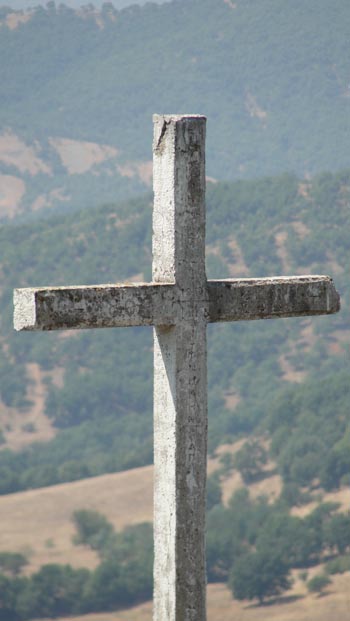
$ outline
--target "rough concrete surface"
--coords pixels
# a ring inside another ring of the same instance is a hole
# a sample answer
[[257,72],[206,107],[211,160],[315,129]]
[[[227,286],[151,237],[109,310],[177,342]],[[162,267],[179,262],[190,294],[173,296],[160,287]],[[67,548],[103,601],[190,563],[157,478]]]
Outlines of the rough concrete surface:
[[154,190],[155,198],[153,218],[153,279],[157,282],[175,282],[182,316],[175,326],[169,328],[159,327],[155,328],[154,347],[155,364],[154,375],[154,455],[155,479],[154,498],[155,508],[154,531],[155,552],[154,575],[154,621],[192,621],[206,619],[205,577],[205,503],[207,416],[206,337],[206,325],[209,309],[205,268],[205,119],[201,117],[170,117],[156,116],[154,134]]
[[[44,330],[158,325],[165,326],[180,324],[191,310],[192,302],[177,285],[156,282],[112,285],[16,289],[14,293],[14,326],[16,330]],[[203,283],[198,301],[199,314],[205,313],[209,322],[248,320],[329,314],[339,311],[340,306],[339,296],[330,277],[326,276],[293,276],[275,278],[210,280]],[[206,306],[209,296],[209,308]]]

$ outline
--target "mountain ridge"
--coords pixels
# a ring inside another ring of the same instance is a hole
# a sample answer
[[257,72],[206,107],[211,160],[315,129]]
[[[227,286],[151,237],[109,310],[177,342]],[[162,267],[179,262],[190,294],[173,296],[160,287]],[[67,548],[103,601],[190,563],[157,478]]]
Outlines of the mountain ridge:
[[[89,284],[151,278],[151,199],[151,195],[131,201],[25,223],[16,222],[0,227],[2,286],[2,361],[0,366],[2,410],[2,435],[3,449],[0,453],[1,491],[5,493],[32,486],[36,487],[151,463],[152,455],[151,427],[152,395],[151,343],[149,330],[138,329],[73,333],[13,334],[12,329],[12,287],[28,286]],[[208,327],[209,373],[210,451],[220,444],[265,425],[271,433],[283,432],[281,413],[288,403],[295,400],[295,416],[299,417],[301,404],[308,401],[313,411],[323,408],[326,430],[318,448],[308,447],[312,464],[297,466],[299,438],[280,458],[286,481],[291,478],[307,484],[316,468],[323,472],[325,485],[334,486],[332,466],[319,463],[323,443],[329,433],[326,422],[331,396],[340,419],[332,440],[334,447],[346,425],[342,410],[348,390],[343,371],[350,338],[346,301],[339,316],[272,322],[242,322]],[[336,175],[325,174],[305,183],[290,175],[253,181],[207,184],[207,272],[209,278],[246,277],[309,273],[334,273],[337,288],[346,300],[346,268],[349,252],[347,233],[350,186],[349,170]],[[345,441],[330,458],[341,462],[334,476],[338,482],[346,474]],[[37,433],[40,438],[55,436],[48,444],[32,445]],[[231,357],[227,343],[235,335],[235,356]],[[6,452],[6,442],[15,449],[14,436],[19,439],[16,453]],[[31,408],[32,399],[40,402],[40,411]],[[270,427],[272,412],[278,422]],[[112,335],[118,347],[110,347]]]
[[[31,149],[36,144],[52,175],[21,172],[1,159],[0,172],[9,184],[9,204],[15,194],[19,211],[24,214],[32,211],[40,196],[42,206],[64,211],[129,197],[147,189],[137,169],[151,160],[152,127],[151,118],[154,112],[178,112],[183,110],[207,114],[208,120],[207,172],[209,177],[220,180],[258,177],[290,171],[306,178],[323,170],[338,170],[350,166],[347,136],[349,132],[350,76],[347,57],[350,8],[346,0],[336,0],[332,5],[326,0],[287,4],[281,12],[278,0],[227,3],[222,0],[177,0],[171,3],[129,7],[119,12],[106,3],[99,13],[86,7],[79,12],[53,5],[35,10],[29,21],[19,24],[17,29],[1,28],[0,53],[6,61],[0,69],[1,82],[6,85],[0,103],[0,135],[10,132]],[[52,149],[51,140],[91,143],[119,151],[118,165],[137,171],[123,177],[111,161],[101,162],[97,177],[88,171],[70,175]]]

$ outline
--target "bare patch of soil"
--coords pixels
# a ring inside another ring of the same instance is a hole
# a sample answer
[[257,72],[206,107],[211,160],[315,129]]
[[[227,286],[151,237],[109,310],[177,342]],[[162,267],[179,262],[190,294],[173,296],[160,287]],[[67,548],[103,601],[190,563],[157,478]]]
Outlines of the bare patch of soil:
[[0,25],[5,24],[10,30],[14,30],[18,28],[21,24],[23,24],[27,22],[31,19],[32,15],[32,12],[26,12],[28,11],[24,12],[17,12],[9,13],[6,17],[5,19]]
[[[246,95],[245,102],[245,106],[248,112],[251,117],[257,118],[262,121],[266,121],[268,115],[266,111],[261,108],[258,104],[256,98],[253,94],[248,91]],[[234,6],[230,8],[237,8]]]
[[[262,495],[267,496],[272,503],[280,494],[282,489],[282,481],[279,475],[269,473],[274,473],[276,465],[272,462],[268,462],[262,469],[266,476],[255,482],[249,485],[249,491],[252,498],[256,498]],[[234,492],[241,488],[246,486],[239,472],[233,469],[227,476],[222,477],[220,482],[222,490],[223,503],[227,505]],[[220,459],[226,452],[234,456],[243,446],[247,440],[245,437],[233,443],[222,445],[215,451],[215,455],[208,460],[208,474],[210,475],[221,467]],[[258,439],[267,449],[267,442],[263,437]]]
[[288,237],[287,231],[279,231],[275,233],[276,253],[280,260],[282,264],[282,268],[285,273],[290,273],[290,266],[288,257],[288,253],[285,245]]
[[233,391],[231,391],[224,394],[224,399],[225,407],[229,410],[233,411],[237,406],[240,401],[240,396],[237,392]]
[[301,196],[307,199],[311,198],[310,197],[310,193],[311,185],[309,182],[300,182],[298,186],[298,192],[299,196]]
[[32,204],[30,208],[34,211],[36,211],[48,206],[48,204],[47,197],[44,195],[39,195]]
[[0,510],[2,525],[0,533],[0,550],[9,550],[13,551],[32,550],[29,571],[33,571],[45,563],[69,563],[76,567],[83,566],[94,567],[97,563],[97,557],[92,551],[72,544],[72,537],[75,531],[72,521],[72,515],[75,510],[86,508],[99,511],[105,515],[118,530],[129,524],[134,524],[153,520],[153,466],[146,467],[65,484],[22,492],[0,497]]
[[307,372],[303,370],[301,371],[296,370],[289,360],[287,356],[283,354],[279,358],[279,362],[281,369],[283,373],[282,378],[285,381],[297,383],[303,383],[303,382],[307,376]]
[[114,159],[118,156],[119,152],[116,148],[108,145],[102,145],[95,143],[83,141],[79,141],[66,138],[50,138],[49,142],[59,154],[61,161],[63,165],[71,175],[78,174],[83,174],[89,171],[94,165],[99,164],[109,159]]
[[55,188],[46,195],[39,195],[31,205],[31,210],[36,211],[44,208],[53,206],[53,203],[57,201],[66,202],[70,200],[71,196],[65,194],[63,188]]
[[[339,511],[348,511],[350,506],[350,488],[346,487],[333,492],[326,492],[322,493],[322,502],[334,502],[340,504]],[[315,501],[310,503],[303,505],[299,507],[293,507],[292,514],[300,517],[304,517],[310,513],[318,506],[318,502]]]
[[310,351],[311,349],[316,343],[318,339],[314,331],[314,327],[312,319],[305,319],[302,323],[302,328],[300,331],[300,339],[297,340],[296,344],[302,344],[304,351]]
[[28,146],[17,136],[8,130],[5,134],[0,135],[0,161],[8,165],[15,166],[20,172],[24,173],[26,172],[33,176],[39,173],[43,173],[49,175],[53,174],[50,168],[38,155],[39,147]]
[[228,244],[231,250],[234,257],[234,262],[229,264],[229,270],[230,276],[235,277],[239,277],[249,275],[250,271],[247,265],[246,265],[242,251],[238,243],[234,238],[230,238]]
[[60,368],[56,368],[51,372],[44,373],[36,363],[31,363],[26,367],[31,381],[28,388],[27,397],[32,403],[32,406],[24,412],[8,407],[3,404],[0,407],[0,420],[6,442],[2,448],[8,448],[15,451],[20,450],[36,441],[47,442],[55,436],[56,432],[50,420],[45,414],[45,401],[47,388],[44,382],[45,377],[51,377],[54,384],[58,386],[63,386],[63,375],[64,369]]
[[137,177],[144,183],[148,186],[152,186],[153,170],[153,165],[152,161],[147,161],[145,162],[128,162],[122,165],[121,164],[117,165],[117,170],[121,176],[130,178]]
[[[280,476],[276,474],[269,476],[268,469],[272,470],[271,464],[268,464],[266,468],[266,476],[260,480],[249,485],[249,491],[251,498],[255,499],[261,496],[267,496],[270,502],[274,502],[280,495],[282,488],[282,481]],[[222,494],[223,504],[227,506],[233,494],[238,490],[246,486],[239,472],[234,470],[229,476],[221,481]]]
[[237,4],[235,3],[231,0],[224,0],[224,3],[228,5],[231,9],[235,9],[237,8]]
[[206,250],[207,256],[212,255],[216,256],[222,260],[228,267],[229,272],[230,276],[235,277],[244,277],[250,275],[250,271],[245,261],[243,253],[239,245],[235,239],[232,236],[227,243],[231,250],[233,257],[233,262],[229,263],[225,257],[223,256],[219,245],[207,245]]
[[311,230],[300,220],[296,221],[291,222],[291,225],[294,230],[301,239],[303,239],[311,233]]
[[17,177],[9,175],[0,175],[0,216],[7,216],[12,217],[20,210],[21,202],[26,190],[25,184],[23,180]]

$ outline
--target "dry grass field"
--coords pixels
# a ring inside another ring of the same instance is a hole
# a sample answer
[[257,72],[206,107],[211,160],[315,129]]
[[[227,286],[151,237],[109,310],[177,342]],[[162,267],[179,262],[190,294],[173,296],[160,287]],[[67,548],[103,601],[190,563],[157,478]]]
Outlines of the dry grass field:
[[[153,472],[152,465],[124,472],[111,474],[66,484],[18,493],[0,497],[1,528],[0,533],[0,550],[21,551],[29,555],[30,562],[27,572],[33,572],[46,563],[69,563],[76,568],[82,566],[93,568],[99,563],[95,553],[83,547],[71,544],[74,531],[72,515],[75,510],[84,508],[99,510],[119,530],[128,525],[152,520],[152,494]],[[268,619],[274,621],[350,621],[350,573],[333,577],[333,582],[323,597],[308,594],[305,585],[295,573],[293,589],[273,605],[259,607],[247,602],[235,602],[225,585],[208,585],[208,621],[264,621]],[[68,621],[151,621],[153,605],[149,602],[131,609],[113,613],[101,613],[71,618]],[[249,488],[253,497],[266,493],[273,499],[280,491],[281,483],[278,475],[272,475]],[[233,491],[243,484],[237,472],[223,481],[223,493],[226,503]],[[344,509],[350,507],[350,490],[346,489],[340,492],[325,495],[324,500],[339,501]],[[208,462],[208,473],[218,467],[219,457]],[[241,442],[234,447],[221,447],[219,453],[236,450],[241,446]],[[302,514],[313,509],[314,505],[310,504],[297,512]],[[320,571],[320,566],[309,571],[309,577]]]
[[[75,567],[83,566],[93,568],[98,564],[97,554],[82,546],[72,545],[72,538],[75,532],[72,517],[75,510],[82,509],[92,509],[101,512],[119,530],[130,524],[152,521],[153,515],[153,466],[147,466],[123,472],[110,474],[74,482],[12,494],[0,497],[1,528],[0,533],[0,551],[17,551],[26,553],[31,561],[26,571],[33,572],[46,563],[68,563]],[[279,477],[275,475],[267,478],[251,486],[252,497],[267,493],[272,499],[278,494],[281,486]],[[235,472],[222,482],[224,500],[226,503],[236,489],[243,485],[239,473]],[[219,457],[208,461],[208,473],[213,472],[219,465]],[[236,446],[222,447],[218,453],[237,450],[241,445],[241,440]]]
[[[348,621],[350,617],[350,573],[335,577],[333,583],[322,597],[307,594],[304,585],[297,580],[292,590],[286,595],[272,605],[257,606],[253,603],[245,602],[238,602],[232,599],[232,595],[225,585],[217,584],[208,586],[208,621],[267,621],[327,621]],[[101,613],[61,619],[58,621],[152,621],[152,606],[149,602],[131,609],[113,613]]]
[[153,467],[149,466],[120,473],[104,475],[76,482],[22,492],[0,497],[1,528],[0,533],[0,550],[21,551],[29,554],[30,560],[29,571],[34,571],[44,563],[69,563],[75,567],[83,566],[92,568],[99,562],[95,553],[81,546],[72,545],[72,537],[75,532],[71,516],[77,509],[92,509],[97,510],[106,516],[118,531],[128,525],[152,520],[152,499]]

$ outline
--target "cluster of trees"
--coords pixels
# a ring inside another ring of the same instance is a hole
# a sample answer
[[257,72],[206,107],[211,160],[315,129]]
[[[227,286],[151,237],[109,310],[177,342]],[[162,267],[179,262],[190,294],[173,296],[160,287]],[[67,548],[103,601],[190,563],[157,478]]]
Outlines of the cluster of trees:
[[216,505],[208,514],[207,559],[208,581],[228,581],[234,595],[238,599],[258,599],[261,603],[265,598],[277,595],[290,587],[290,573],[292,568],[307,568],[332,555],[338,556],[338,565],[333,565],[333,573],[341,571],[340,558],[345,558],[350,548],[350,514],[336,513],[339,506],[335,503],[322,503],[304,519],[290,515],[288,505],[281,499],[274,504],[269,504],[266,498],[261,497],[254,501],[250,498],[247,489],[242,489],[234,494],[228,506]]
[[322,487],[328,490],[336,488],[343,484],[347,484],[350,470],[350,419],[347,407],[350,396],[350,389],[346,372],[341,372],[326,377],[320,384],[319,378],[315,378],[294,389],[285,389],[278,394],[270,405],[270,412],[266,420],[272,438],[271,453],[277,462],[280,473],[286,483],[294,483],[301,487],[310,486],[315,482],[320,483]]
[[[350,515],[337,512],[339,506],[335,503],[323,503],[304,519],[291,516],[285,503],[280,500],[271,505],[263,496],[253,501],[245,489],[235,492],[227,508],[222,505],[215,477],[209,478],[207,541],[207,569],[209,582],[226,581],[236,599],[257,599],[261,604],[266,599],[280,594],[291,587],[291,568],[302,568],[306,580],[308,567],[330,558],[323,573],[312,578],[307,585],[310,592],[321,592],[330,582],[330,575],[347,571],[350,567]],[[95,511],[80,509],[72,517],[76,528],[75,544],[88,546],[99,554],[100,563],[94,571],[52,564],[44,566],[29,578],[20,574],[27,561],[23,555],[7,553],[0,554],[0,620],[5,621],[24,621],[32,619],[110,610],[126,607],[151,598],[153,585],[152,571],[153,559],[153,546],[152,525],[147,523],[129,527],[118,534],[103,515]]]
[[49,564],[41,567],[39,571],[28,577],[19,575],[17,555],[8,553],[4,561],[0,556],[0,621],[25,621],[30,619],[47,618],[121,608],[152,598],[153,582],[152,568],[153,560],[153,545],[152,526],[146,523],[126,528],[122,533],[115,533],[113,528],[103,516],[95,512],[81,510],[74,515],[74,520],[77,527],[76,543],[83,543],[98,551],[101,562],[93,572],[85,568],[75,569],[68,565]]
[[[12,291],[14,287],[51,283],[55,284],[109,282],[128,280],[141,271],[147,281],[151,276],[151,196],[119,204],[24,224],[15,223],[0,227],[2,290],[0,389],[2,403],[23,410],[23,430],[28,429],[29,438],[35,437],[33,426],[26,426],[27,391],[30,381],[26,367],[29,362],[37,362],[46,374],[47,389],[46,412],[57,429],[57,436],[47,444],[36,444],[16,454],[6,449],[6,427],[1,428],[0,475],[0,493],[53,484],[152,463],[152,337],[150,329],[132,328],[126,330],[88,331],[62,338],[57,334],[14,334],[12,327]],[[291,499],[297,495],[295,487],[309,485],[317,476],[328,490],[342,484],[350,473],[348,388],[344,366],[347,354],[332,355],[333,334],[347,328],[349,303],[344,293],[344,309],[338,316],[313,319],[314,332],[322,336],[315,345],[303,346],[302,320],[255,322],[210,326],[208,330],[209,368],[209,447],[212,452],[218,445],[258,430],[270,432],[272,438],[271,453],[286,484],[285,492]],[[208,252],[208,276],[212,278],[228,277],[236,259],[232,243],[232,231],[239,244],[248,269],[242,276],[282,273],[284,268],[277,253],[274,235],[282,227],[288,234],[286,245],[292,273],[299,271],[307,252],[311,271],[329,273],[328,255],[341,267],[350,261],[348,242],[345,233],[349,226],[350,171],[334,175],[325,174],[315,178],[300,194],[298,178],[290,175],[254,181],[216,184],[209,187],[207,195],[208,226],[207,243],[215,252]],[[259,448],[250,446],[235,465],[249,478],[258,475],[266,456]],[[305,385],[288,390],[289,383],[283,382],[280,361],[282,354],[300,371],[307,365],[309,376]],[[65,369],[62,387],[50,380],[50,374],[57,366]],[[240,397],[235,409],[228,406],[224,396],[232,390]],[[310,232],[304,237],[295,235],[295,221],[302,222]],[[345,278],[340,269],[336,284],[342,293]],[[294,254],[288,245],[291,237],[296,250]],[[229,345],[235,342],[235,356]]]

